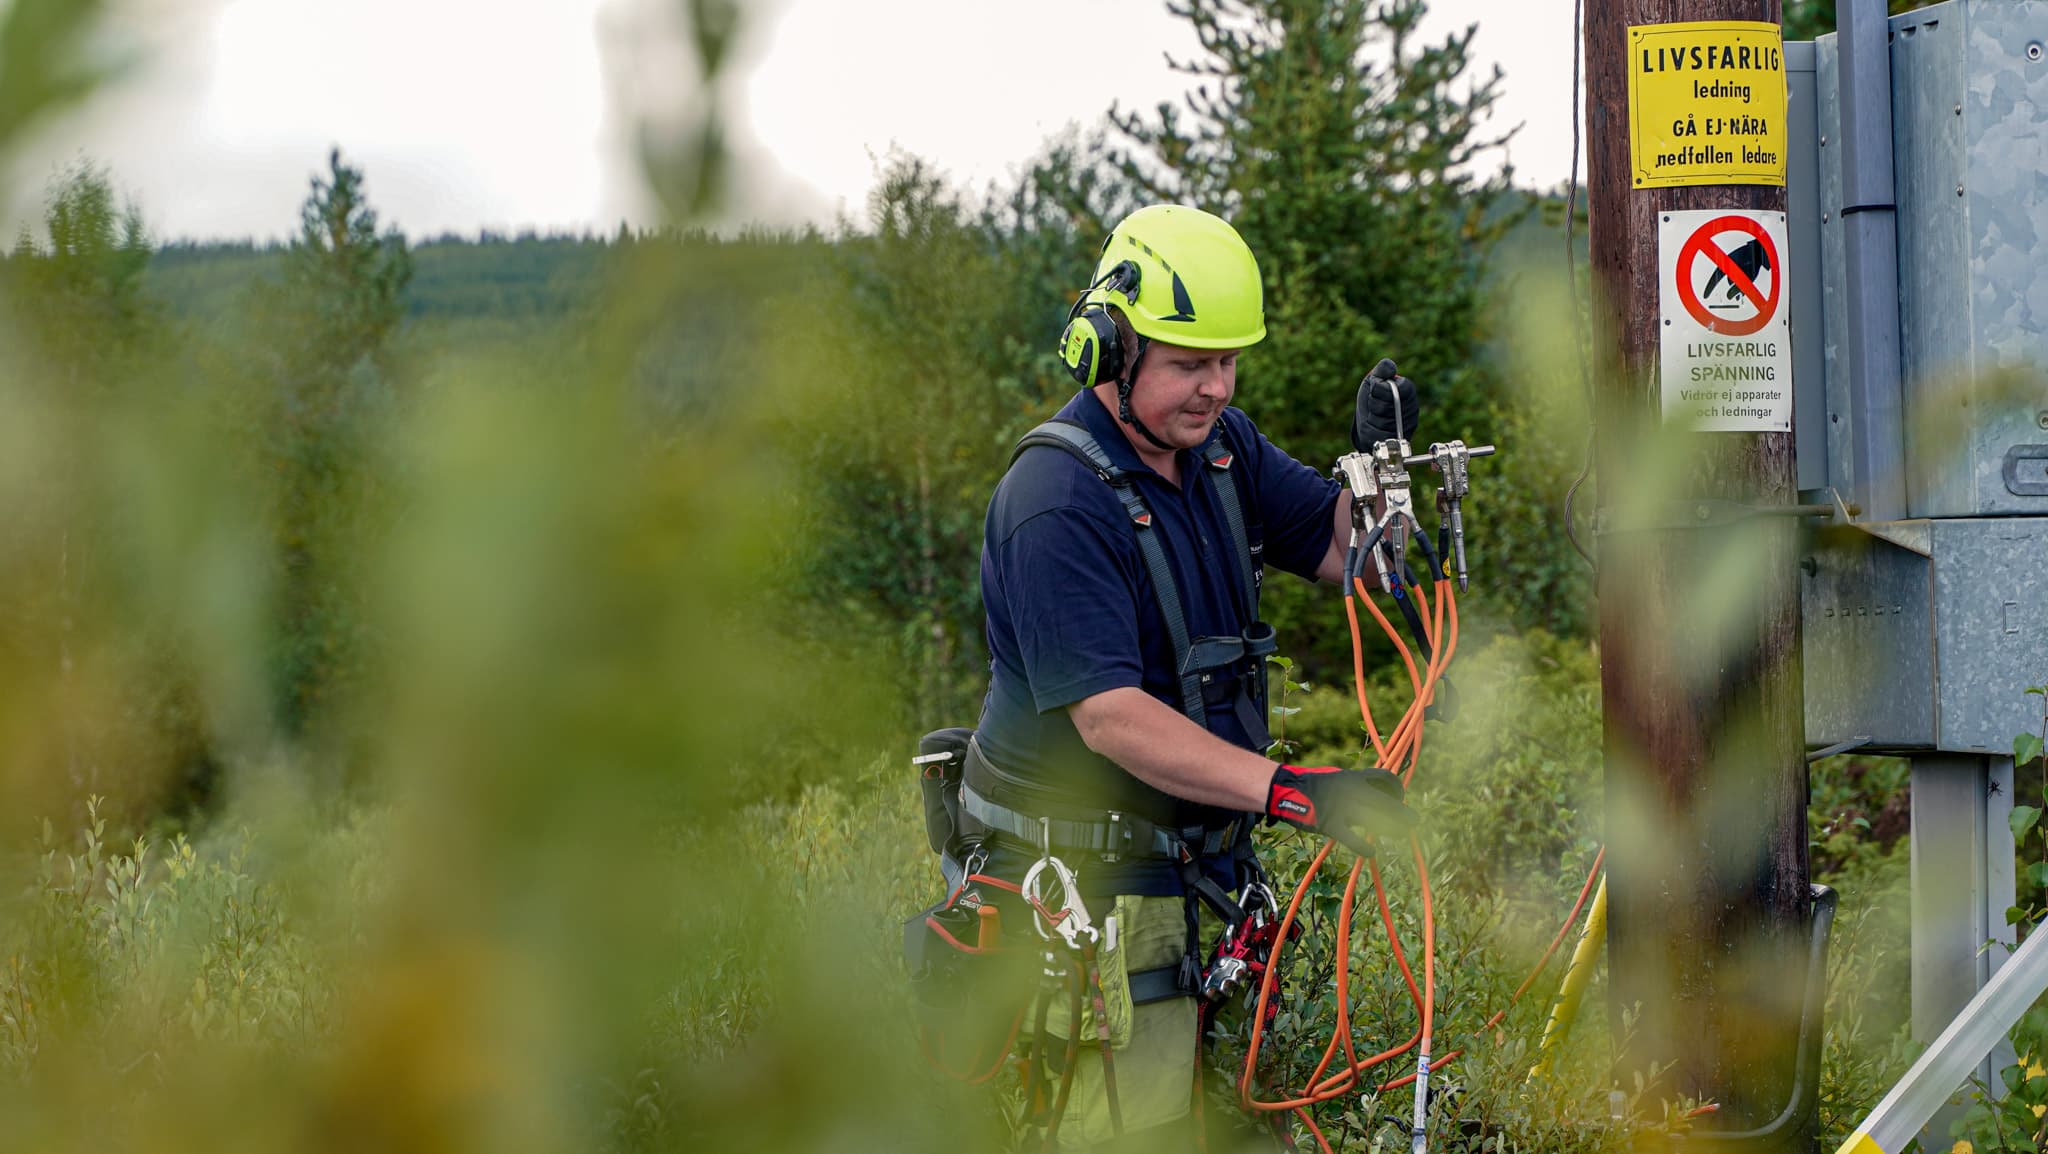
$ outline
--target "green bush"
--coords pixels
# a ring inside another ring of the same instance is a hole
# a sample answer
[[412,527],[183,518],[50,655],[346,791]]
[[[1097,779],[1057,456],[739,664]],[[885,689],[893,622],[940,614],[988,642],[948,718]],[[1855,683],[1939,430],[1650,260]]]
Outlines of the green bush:
[[[81,1060],[98,1069],[142,1075],[118,1080],[127,1093],[146,1095],[152,1083],[149,1067],[215,1043],[254,1045],[296,1053],[319,1043],[330,1015],[335,977],[280,891],[249,861],[253,848],[245,832],[202,850],[181,833],[159,844],[144,836],[121,842],[111,837],[97,797],[89,805],[87,823],[75,836],[61,836],[47,821],[14,917],[0,924],[0,1077],[30,1080]],[[365,827],[351,822],[326,835],[338,843],[361,842]],[[341,887],[349,874],[340,872],[321,881]],[[356,874],[358,884],[384,880]]]

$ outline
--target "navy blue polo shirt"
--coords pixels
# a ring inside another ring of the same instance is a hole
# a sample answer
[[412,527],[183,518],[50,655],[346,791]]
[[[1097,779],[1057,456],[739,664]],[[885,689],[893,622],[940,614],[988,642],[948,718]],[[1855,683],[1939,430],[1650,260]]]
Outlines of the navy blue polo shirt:
[[[1180,712],[1180,687],[1169,635],[1130,520],[1114,489],[1073,456],[1055,448],[1028,450],[997,486],[986,517],[981,576],[992,675],[976,737],[987,760],[1006,775],[1046,784],[1065,809],[1116,808],[1156,814],[1163,804],[1180,824],[1227,821],[1222,812],[1162,795],[1085,749],[1065,707],[1105,690],[1136,685]],[[1197,450],[1180,452],[1181,486],[1172,485],[1142,462],[1115,419],[1091,391],[1081,390],[1056,416],[1083,424],[1115,464],[1132,475],[1152,515],[1176,583],[1190,637],[1238,635],[1247,624],[1248,596],[1210,466]],[[1329,547],[1338,484],[1274,447],[1239,409],[1226,407],[1214,433],[1230,448],[1253,561],[1312,580]],[[1247,749],[1255,746],[1229,702],[1208,707],[1210,732]]]

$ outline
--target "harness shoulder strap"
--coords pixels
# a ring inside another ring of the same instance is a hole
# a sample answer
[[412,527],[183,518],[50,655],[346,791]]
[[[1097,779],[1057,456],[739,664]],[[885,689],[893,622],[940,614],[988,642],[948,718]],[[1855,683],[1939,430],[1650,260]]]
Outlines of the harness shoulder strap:
[[1233,551],[1239,563],[1241,588],[1245,591],[1246,630],[1245,637],[1248,643],[1262,630],[1263,649],[1250,655],[1254,663],[1249,691],[1256,718],[1264,720],[1268,699],[1264,667],[1265,655],[1273,650],[1272,631],[1260,624],[1259,604],[1262,588],[1262,567],[1250,550],[1238,477],[1232,469],[1235,455],[1226,442],[1223,426],[1219,421],[1218,432],[1203,448],[1202,452],[1215,482],[1214,488],[1232,538]]
[[[1042,446],[1060,449],[1082,461],[1116,493],[1133,525],[1136,541],[1168,630],[1176,669],[1179,673],[1182,711],[1196,724],[1208,728],[1199,672],[1187,670],[1190,644],[1181,598],[1162,543],[1153,531],[1153,516],[1129,474],[1115,465],[1085,428],[1074,422],[1049,419],[1022,437],[1011,459],[1012,466],[1030,448]],[[1242,527],[1233,527],[1240,537],[1242,547]]]
[[1237,476],[1232,469],[1235,454],[1226,443],[1219,423],[1218,434],[1203,446],[1202,453],[1210,468],[1216,494],[1225,517],[1240,570],[1241,585],[1248,600],[1246,622],[1259,621],[1258,608],[1262,583],[1262,571],[1251,555]]
[[1043,445],[1060,449],[1080,460],[1105,481],[1119,486],[1125,482],[1124,472],[1113,463],[1085,427],[1075,421],[1050,419],[1033,428],[1021,439],[1013,450],[1009,464],[1013,467],[1027,449]]

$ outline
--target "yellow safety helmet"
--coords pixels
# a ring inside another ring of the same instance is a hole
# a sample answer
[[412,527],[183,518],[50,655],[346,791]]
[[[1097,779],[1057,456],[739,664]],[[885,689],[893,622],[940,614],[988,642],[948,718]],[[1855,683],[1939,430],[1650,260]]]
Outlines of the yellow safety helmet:
[[1220,217],[1185,205],[1155,205],[1136,210],[1119,223],[1106,241],[1091,284],[1072,309],[1058,349],[1063,362],[1084,388],[1106,380],[1125,380],[1126,366],[1111,310],[1121,315],[1144,343],[1155,340],[1197,349],[1243,349],[1265,337],[1262,285],[1256,259],[1235,229]]

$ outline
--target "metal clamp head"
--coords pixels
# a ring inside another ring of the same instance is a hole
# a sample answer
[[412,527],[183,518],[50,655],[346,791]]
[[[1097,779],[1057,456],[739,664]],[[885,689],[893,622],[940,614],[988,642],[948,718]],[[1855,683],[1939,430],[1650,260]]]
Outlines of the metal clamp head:
[[1409,451],[1405,441],[1389,440],[1378,443],[1372,455],[1379,489],[1385,496],[1387,514],[1392,515],[1398,513],[1413,521],[1414,517],[1411,495],[1411,483],[1407,467]]
[[1406,457],[1410,465],[1430,464],[1442,478],[1436,501],[1453,556],[1440,560],[1454,563],[1459,589],[1463,592],[1469,585],[1462,502],[1470,493],[1469,464],[1472,457],[1492,455],[1496,448],[1491,445],[1468,447],[1460,440],[1432,443],[1427,453]]
[[1375,473],[1373,459],[1369,454],[1355,452],[1341,456],[1336,460],[1333,475],[1345,483],[1350,490],[1355,501],[1367,501],[1378,494],[1378,481]]
[[1496,451],[1493,445],[1467,446],[1461,439],[1448,442],[1432,442],[1427,453],[1407,455],[1405,459],[1408,465],[1429,465],[1443,477],[1443,489],[1450,491],[1453,499],[1461,498],[1469,492],[1469,463],[1472,458],[1492,455]]

